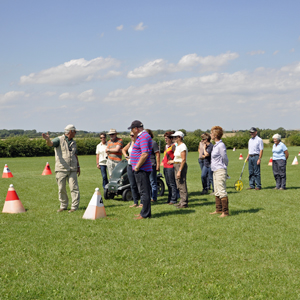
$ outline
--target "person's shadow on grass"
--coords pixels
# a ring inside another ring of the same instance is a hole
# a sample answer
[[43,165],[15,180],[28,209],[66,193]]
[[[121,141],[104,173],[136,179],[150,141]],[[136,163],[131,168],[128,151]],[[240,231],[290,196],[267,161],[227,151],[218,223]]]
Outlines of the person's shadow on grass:
[[184,208],[186,209],[177,209],[170,211],[166,211],[158,213],[152,214],[151,218],[157,218],[164,217],[172,215],[185,215],[193,213],[195,213],[195,210],[192,210],[188,208]]
[[229,209],[229,212],[231,216],[242,214],[247,213],[256,213],[260,211],[260,210],[264,210],[264,208],[251,208],[253,209],[243,210],[235,210],[237,211]]
[[[211,202],[213,201],[207,202],[202,202],[204,203],[198,202],[198,200],[195,201],[192,201],[192,202],[196,202],[197,203],[190,204],[189,205],[189,207],[193,207],[200,206],[198,207],[205,206],[209,206],[215,204],[215,201]],[[202,201],[204,200],[208,200],[206,199],[201,199]],[[191,201],[188,202],[190,203]]]

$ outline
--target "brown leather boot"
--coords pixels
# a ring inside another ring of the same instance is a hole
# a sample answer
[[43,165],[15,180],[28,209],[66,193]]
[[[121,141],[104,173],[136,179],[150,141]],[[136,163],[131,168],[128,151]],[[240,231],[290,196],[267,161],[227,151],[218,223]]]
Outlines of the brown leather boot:
[[224,197],[221,199],[222,211],[222,215],[219,217],[225,217],[229,216],[228,201],[228,197]]
[[221,214],[222,212],[222,205],[221,200],[219,196],[215,196],[216,206],[216,210],[217,211],[210,213],[211,215],[216,214]]

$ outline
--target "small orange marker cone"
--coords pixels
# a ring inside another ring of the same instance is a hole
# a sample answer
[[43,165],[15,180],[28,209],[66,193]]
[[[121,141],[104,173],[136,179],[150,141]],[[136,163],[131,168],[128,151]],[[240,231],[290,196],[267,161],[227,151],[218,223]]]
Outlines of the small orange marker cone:
[[243,155],[242,157],[242,152],[239,157],[239,160],[244,160]]
[[48,162],[47,162],[42,174],[43,175],[52,175],[52,173]]
[[299,151],[298,156],[300,156],[300,152]]
[[25,212],[25,209],[20,200],[14,188],[13,184],[12,183],[9,187],[5,201],[2,213],[21,213]]
[[106,214],[103,202],[99,188],[96,188],[94,193],[85,212],[83,216],[84,219],[89,219],[93,220],[106,217]]
[[298,161],[296,155],[292,163],[292,165],[298,165]]
[[272,166],[273,158],[272,160],[272,156],[269,161],[268,166]]
[[13,176],[10,170],[7,165],[6,163],[3,171],[2,179],[3,178],[12,178]]

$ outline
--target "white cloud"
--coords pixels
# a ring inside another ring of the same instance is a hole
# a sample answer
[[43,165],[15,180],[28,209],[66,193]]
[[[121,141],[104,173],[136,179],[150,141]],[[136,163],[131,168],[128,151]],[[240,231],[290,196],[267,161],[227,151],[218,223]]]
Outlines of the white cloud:
[[277,50],[273,52],[273,55],[277,55],[279,52],[279,50]]
[[132,71],[128,72],[127,77],[130,78],[141,78],[153,76],[162,73],[172,73],[176,72],[192,70],[193,68],[197,68],[203,72],[216,70],[220,67],[226,64],[231,60],[233,60],[239,57],[238,53],[227,52],[216,56],[209,56],[203,57],[196,54],[189,54],[182,57],[179,61],[177,65],[172,64],[168,64],[165,60],[161,59],[157,59],[149,62],[142,66],[137,68]]
[[256,50],[258,51],[253,51],[247,52],[247,54],[252,56],[255,55],[261,55],[265,53],[265,51],[263,50]]
[[281,71],[285,72],[289,72],[292,77],[293,73],[300,73],[300,62],[298,62],[296,63],[282,67],[281,70]]
[[135,29],[134,30],[138,31],[142,31],[148,26],[144,26],[143,23],[144,22],[141,22],[133,28]]
[[102,71],[106,69],[119,66],[120,62],[115,59],[110,57],[106,58],[100,57],[96,58],[88,61],[83,58],[69,61],[55,67],[40,71],[39,73],[32,73],[27,76],[21,76],[20,80],[20,84],[38,84],[61,85],[73,85],[92,80]]
[[121,75],[122,73],[123,72],[112,70],[111,69],[108,73],[103,76],[101,76],[101,79],[109,79],[117,77]]
[[95,100],[94,91],[93,89],[88,89],[90,90],[87,90],[78,95],[78,99],[81,101],[86,102],[90,102]]
[[130,78],[142,78],[156,75],[156,74],[164,72],[168,72],[170,68],[166,61],[165,61],[162,59],[156,59],[158,60],[151,61],[142,66],[137,68],[132,71],[128,72],[127,77]]
[[68,100],[76,98],[76,94],[67,92],[64,93],[63,92],[60,96],[59,94],[59,99],[62,100]]
[[178,64],[179,67],[184,68],[193,67],[199,65],[210,68],[219,67],[228,63],[228,61],[233,60],[239,57],[238,53],[233,53],[228,51],[228,52],[221,54],[217,56],[205,56],[207,57],[198,56],[195,53],[186,55],[181,58]]
[[122,31],[124,26],[122,25],[116,27],[117,30]]
[[300,112],[300,102],[298,98],[300,91],[300,63],[290,66],[278,70],[274,69],[258,68],[252,72],[218,73],[203,76],[159,82],[154,84],[147,84],[140,86],[131,86],[125,89],[118,89],[111,92],[105,97],[103,101],[112,105],[124,106],[124,112],[131,109],[133,113],[138,108],[143,107],[145,112],[153,109],[158,105],[168,106],[171,113],[171,108],[179,110],[182,114],[187,115],[196,112],[201,113],[205,112],[214,113],[217,111],[230,114],[231,118],[235,117],[240,118],[238,114],[239,110],[232,110],[237,105],[247,105],[247,109],[254,112],[258,110],[256,108],[259,102],[260,111],[266,114],[270,114],[286,105],[289,112],[294,112],[295,109]]
[[4,94],[0,94],[0,103],[5,103],[13,101],[19,99],[19,98],[29,96],[27,95],[26,95],[24,91],[11,91]]

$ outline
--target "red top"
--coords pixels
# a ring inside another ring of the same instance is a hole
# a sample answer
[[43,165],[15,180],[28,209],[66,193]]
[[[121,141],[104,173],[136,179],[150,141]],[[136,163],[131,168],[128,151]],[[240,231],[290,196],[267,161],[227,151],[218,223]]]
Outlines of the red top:
[[174,158],[174,153],[172,149],[173,143],[171,146],[167,146],[167,144],[165,148],[164,155],[163,160],[162,160],[164,168],[173,168],[173,164],[170,165],[166,163],[170,160],[173,160]]

